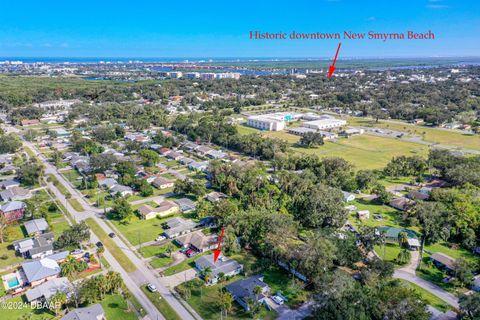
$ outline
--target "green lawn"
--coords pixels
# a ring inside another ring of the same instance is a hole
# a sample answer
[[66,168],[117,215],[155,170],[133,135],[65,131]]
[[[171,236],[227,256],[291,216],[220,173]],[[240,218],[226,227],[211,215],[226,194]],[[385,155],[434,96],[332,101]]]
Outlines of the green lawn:
[[[427,156],[428,152],[428,146],[396,139],[375,136],[366,134],[347,138],[340,138],[335,142],[327,141],[324,145],[317,148],[309,149],[298,147],[291,148],[296,152],[302,154],[316,154],[322,157],[342,157],[355,165],[357,169],[381,169],[393,158],[401,155],[412,156],[412,155]],[[293,138],[289,140],[292,142]]]
[[461,258],[471,262],[474,263],[478,263],[479,262],[479,258],[469,251],[459,247],[457,248],[449,248],[447,244],[445,243],[438,243],[434,244],[425,246],[425,251],[429,256],[431,253],[438,252],[443,253],[453,258],[457,259]]
[[115,258],[122,266],[127,272],[134,272],[137,268],[131,261],[123,252],[113,241],[97,223],[91,217],[85,220],[92,230],[99,238],[102,243]]
[[271,294],[275,294],[279,292],[288,299],[287,304],[291,307],[299,306],[300,305],[307,301],[309,296],[308,292],[304,289],[305,283],[295,278],[289,273],[282,269],[276,266],[272,266],[271,268],[262,272],[264,276],[264,282],[269,285]]
[[81,179],[77,179],[80,178],[81,178],[81,176],[76,170],[72,169],[72,170],[63,171],[62,174],[71,184],[77,188],[81,185]]
[[[349,221],[356,227],[366,226],[375,227],[385,226],[398,227],[404,227],[403,218],[402,220],[401,212],[397,210],[386,205],[382,205],[375,202],[361,199],[357,199],[348,203],[350,205],[354,205],[357,207],[357,211],[360,210],[370,210],[370,218],[361,220],[357,218],[357,214],[356,211],[351,212],[349,216]],[[376,221],[372,216],[377,214],[382,215],[383,219],[378,221]]]
[[128,308],[126,300],[122,296],[118,294],[108,295],[100,302],[105,312],[107,320],[108,319],[136,320],[138,318],[133,311]]
[[[219,296],[218,292],[220,288],[229,283],[242,279],[242,276],[237,276],[221,284],[210,286],[204,286],[203,281],[195,279],[182,284],[178,287],[183,287],[187,286],[191,291],[191,295],[186,301],[199,313],[202,318],[211,320],[222,319],[220,314],[221,310],[218,304]],[[227,319],[252,319],[252,315],[244,311],[242,307],[235,302],[234,303],[231,312],[228,314]],[[254,317],[258,319],[268,320],[276,318],[276,311],[268,311],[262,306],[259,314]]]
[[145,258],[147,258],[155,256],[159,256],[166,253],[165,250],[167,247],[166,243],[165,245],[157,246],[159,245],[154,245],[142,247],[139,251]]
[[77,211],[79,212],[83,212],[84,210],[83,206],[79,203],[77,199],[75,199],[71,198],[73,199],[68,199],[69,204]]
[[317,148],[307,149],[296,145],[300,137],[289,133],[285,131],[273,131],[263,132],[259,130],[240,125],[236,126],[240,134],[261,133],[267,137],[277,138],[285,140],[292,145],[291,149],[295,152],[301,154],[316,154],[322,157],[341,157],[349,161],[359,169],[381,169],[394,157],[402,155],[414,155],[427,156],[429,147],[421,144],[396,139],[365,134],[348,138],[339,138],[336,142],[326,141],[325,144]]
[[156,269],[159,268],[166,266],[172,263],[174,259],[168,256],[161,256],[163,257],[156,258],[152,260],[149,262],[152,267]]
[[63,232],[64,231],[70,227],[70,224],[66,221],[64,219],[64,221],[52,223],[51,222],[50,227],[54,234],[55,238],[58,238]]
[[58,180],[53,174],[49,174],[47,175],[49,180],[64,196],[71,196],[71,195],[68,191]]
[[456,289],[452,283],[444,283],[443,280],[447,275],[447,274],[433,265],[428,262],[428,258],[424,258],[421,268],[417,269],[416,275],[424,279],[437,285],[447,291],[454,293]]
[[167,179],[172,180],[176,180],[176,177],[170,173],[164,173],[159,175]]
[[260,133],[263,132],[259,130],[251,127],[249,127],[245,125],[237,125],[236,127],[239,134],[244,135],[250,134],[253,133]]
[[390,261],[395,263],[395,259],[396,259],[401,250],[400,246],[397,244],[395,244],[388,243],[384,246],[375,246],[375,252],[384,260]]
[[18,256],[17,257],[14,250],[11,246],[12,241],[23,239],[25,236],[21,228],[18,224],[14,224],[7,227],[5,231],[6,233],[6,238],[4,242],[0,244],[0,268],[6,267],[10,265],[20,263],[25,260]]
[[406,286],[414,290],[430,305],[443,312],[445,312],[451,309],[451,307],[441,299],[415,284],[402,280],[398,280],[400,281]]
[[[54,319],[54,313],[46,309],[32,309],[29,303],[23,300],[22,296],[18,296],[13,298],[6,301],[6,305],[1,304],[0,308],[1,320],[11,320],[26,319],[37,320]],[[8,303],[10,303],[20,307],[17,308],[13,307],[9,309]]]
[[159,235],[163,233],[162,224],[173,216],[166,217],[161,219],[155,218],[147,220],[141,219],[136,216],[127,224],[124,224],[117,220],[110,220],[119,230],[127,239],[133,246],[138,245],[145,242],[153,241]]
[[349,124],[354,125],[366,126],[383,128],[400,131],[421,136],[425,133],[423,140],[434,143],[436,143],[458,147],[480,150],[480,135],[471,135],[451,130],[446,130],[409,124],[391,123],[383,121],[376,122],[363,118],[349,118],[348,120]]
[[176,265],[169,268],[164,271],[163,270],[163,275],[166,276],[170,276],[177,273],[182,272],[194,267],[194,264],[195,260],[204,255],[211,254],[211,250],[203,253],[187,259]]
[[140,287],[145,294],[156,307],[165,318],[167,320],[181,320],[181,319],[171,306],[164,300],[158,292],[150,292],[145,286]]

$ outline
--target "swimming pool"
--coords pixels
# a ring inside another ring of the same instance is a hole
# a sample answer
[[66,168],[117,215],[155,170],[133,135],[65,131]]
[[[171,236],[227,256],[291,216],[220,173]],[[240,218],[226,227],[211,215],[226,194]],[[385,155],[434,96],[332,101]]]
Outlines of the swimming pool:
[[9,288],[14,288],[20,285],[20,283],[17,277],[14,277],[7,279],[7,283]]

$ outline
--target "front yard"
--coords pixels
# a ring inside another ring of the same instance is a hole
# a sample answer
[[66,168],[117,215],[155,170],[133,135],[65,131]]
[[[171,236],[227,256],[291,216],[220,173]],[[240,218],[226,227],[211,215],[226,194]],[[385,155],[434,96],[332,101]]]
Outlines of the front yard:
[[[202,318],[215,320],[216,319],[224,319],[221,315],[221,307],[219,304],[219,290],[229,283],[242,279],[244,277],[237,276],[221,284],[210,286],[204,286],[203,280],[196,279],[189,281],[178,286],[177,288],[188,288],[192,294],[185,300],[199,313]],[[232,309],[228,314],[226,318],[229,319],[252,319],[252,315],[244,310],[240,305],[235,302],[234,301]],[[255,315],[257,319],[272,320],[276,318],[276,311],[269,311],[261,305],[259,314]]]
[[162,223],[169,219],[173,217],[171,216],[163,218],[155,218],[147,220],[138,218],[137,216],[134,216],[129,223],[123,223],[117,220],[112,219],[110,220],[127,239],[131,244],[135,246],[143,243],[155,240],[159,235],[163,233]]

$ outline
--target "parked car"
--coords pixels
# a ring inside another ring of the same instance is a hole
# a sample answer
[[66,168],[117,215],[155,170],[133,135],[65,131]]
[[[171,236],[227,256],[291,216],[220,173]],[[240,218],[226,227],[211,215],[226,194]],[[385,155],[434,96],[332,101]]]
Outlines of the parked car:
[[157,241],[162,241],[166,239],[166,237],[161,235],[159,236],[154,240]]
[[152,292],[157,292],[157,289],[155,285],[150,283],[147,285],[148,290]]
[[193,249],[192,250],[191,248],[187,250],[183,253],[188,256],[192,251],[193,253]]
[[70,254],[74,255],[78,255],[84,252],[82,251],[84,250],[78,249],[76,249],[70,252]]
[[182,248],[180,251],[181,253],[185,253],[186,251],[191,250],[188,246],[187,248]]
[[186,254],[189,258],[194,256],[198,254],[198,252],[194,250],[192,250],[192,251]]
[[90,257],[90,253],[88,252],[87,251],[84,255],[85,258],[89,259]]
[[278,295],[274,295],[272,298],[273,301],[279,305],[283,305],[284,304],[284,300],[280,297]]
[[96,243],[96,246],[99,247],[103,247],[103,243],[99,241],[99,242]]
[[109,232],[109,237],[114,238],[116,237],[115,233],[111,232],[110,234]]

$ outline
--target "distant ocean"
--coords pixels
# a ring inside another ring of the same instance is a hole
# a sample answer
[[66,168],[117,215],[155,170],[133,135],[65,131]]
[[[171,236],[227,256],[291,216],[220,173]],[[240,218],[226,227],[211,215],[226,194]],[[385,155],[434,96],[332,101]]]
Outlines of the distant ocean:
[[[139,61],[147,63],[151,63],[155,62],[162,63],[185,63],[189,62],[193,63],[224,62],[256,62],[266,62],[270,61],[275,62],[298,61],[323,61],[330,60],[332,57],[289,57],[284,57],[280,58],[274,57],[190,57],[108,57],[0,57],[0,61],[21,61],[25,63],[33,63],[37,62],[52,63],[95,63],[102,62],[125,63],[131,61]],[[430,65],[433,61],[439,64],[480,64],[480,57],[389,57],[381,58],[383,57],[343,57],[338,60],[351,61],[381,61],[385,62],[392,61],[414,61],[420,63],[428,61]]]

